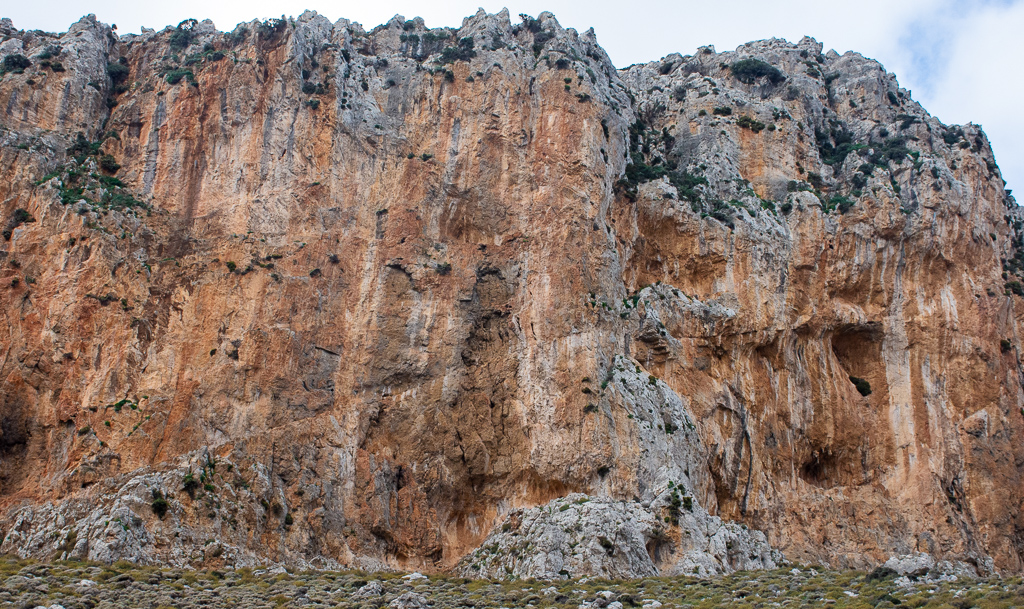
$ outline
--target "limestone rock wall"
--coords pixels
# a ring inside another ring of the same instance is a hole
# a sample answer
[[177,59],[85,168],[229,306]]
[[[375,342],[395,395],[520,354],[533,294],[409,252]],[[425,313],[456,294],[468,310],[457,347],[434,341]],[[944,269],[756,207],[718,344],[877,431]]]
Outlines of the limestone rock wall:
[[[710,49],[616,71],[592,33],[564,29],[547,13],[513,26],[506,12],[470,16],[457,31],[397,18],[371,31],[308,12],[294,20],[253,22],[223,34],[206,21],[120,38],[90,15],[59,36],[19,31],[6,21],[0,55],[24,55],[32,64],[0,78],[0,204],[6,239],[0,245],[0,552],[187,564],[294,564],[431,569],[471,569],[473,552],[526,510],[549,509],[574,492],[651,520],[624,533],[648,559],[573,562],[573,574],[743,568],[716,549],[685,562],[697,526],[747,527],[760,564],[792,559],[862,567],[916,551],[989,569],[1019,570],[1023,404],[1018,349],[1020,221],[980,127],[947,127],[923,111],[881,66],[856,54],[823,55],[817,42],[761,41],[724,54]],[[686,497],[701,523],[679,511]]]

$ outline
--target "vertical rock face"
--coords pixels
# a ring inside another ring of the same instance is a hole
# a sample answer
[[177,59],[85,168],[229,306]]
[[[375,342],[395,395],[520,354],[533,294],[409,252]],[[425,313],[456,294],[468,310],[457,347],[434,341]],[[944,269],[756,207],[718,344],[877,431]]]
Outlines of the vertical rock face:
[[272,560],[313,565],[447,569],[492,576],[731,571],[794,559],[857,567],[913,552],[1020,572],[1024,414],[1019,361],[1020,221],[980,127],[947,127],[923,111],[881,66],[854,53],[822,55],[818,42],[761,41],[721,55],[710,49],[616,71],[592,34],[563,29],[549,13],[513,26],[506,13],[470,16],[457,31],[396,18],[372,31],[307,12],[296,20],[253,22],[222,34],[207,21],[119,38],[90,15],[61,36],[3,28],[0,56],[24,56],[0,80],[0,205],[5,231],[0,253],[0,552],[234,566]]

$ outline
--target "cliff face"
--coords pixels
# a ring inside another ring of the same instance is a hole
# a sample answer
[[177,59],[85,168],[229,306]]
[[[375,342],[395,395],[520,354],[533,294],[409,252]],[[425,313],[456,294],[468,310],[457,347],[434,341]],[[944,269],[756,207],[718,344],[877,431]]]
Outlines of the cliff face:
[[0,56],[23,56],[0,81],[0,210],[6,231],[0,254],[0,552],[193,564],[290,563],[459,570],[493,576],[718,572],[795,560],[862,567],[914,550],[988,569],[1020,571],[1024,400],[1019,363],[1018,215],[978,126],[948,127],[924,112],[881,66],[856,54],[826,55],[814,40],[761,42],[615,70],[592,34],[563,29],[548,13],[513,27],[507,15],[477,13],[455,31],[397,18],[371,32],[307,12],[296,21],[254,22],[225,35],[204,22],[119,38],[90,15],[59,36],[3,28]]

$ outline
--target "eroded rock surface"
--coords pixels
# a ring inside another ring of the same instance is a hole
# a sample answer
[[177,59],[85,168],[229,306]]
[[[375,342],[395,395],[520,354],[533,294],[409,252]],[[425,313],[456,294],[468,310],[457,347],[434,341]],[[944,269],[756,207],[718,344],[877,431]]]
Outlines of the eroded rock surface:
[[[60,35],[21,31],[3,21],[1,55],[26,59],[0,79],[0,311],[0,552],[218,567],[272,562],[306,566],[478,571],[490,575],[713,573],[795,560],[863,569],[914,551],[988,570],[1021,571],[1024,407],[1019,360],[1021,220],[979,126],[946,126],[919,106],[879,64],[855,54],[823,54],[820,43],[773,40],[615,69],[592,33],[563,29],[550,13],[519,23],[480,11],[452,30],[398,17],[371,31],[309,12],[293,20],[246,23],[225,34],[204,21],[120,37],[90,15]],[[543,554],[477,560],[489,545],[511,550],[524,540],[547,540]],[[620,542],[597,530],[621,522]],[[501,529],[518,518],[523,540]]]
[[[615,579],[684,574],[706,576],[733,572],[738,570],[773,569],[785,562],[783,556],[769,546],[764,534],[734,523],[723,523],[720,518],[709,516],[686,495],[684,507],[658,509],[635,502],[594,501],[582,494],[572,494],[539,507],[512,511],[502,525],[475,551],[463,559],[459,571],[468,576],[555,579],[573,577],[577,574]],[[662,512],[672,514],[663,521]]]

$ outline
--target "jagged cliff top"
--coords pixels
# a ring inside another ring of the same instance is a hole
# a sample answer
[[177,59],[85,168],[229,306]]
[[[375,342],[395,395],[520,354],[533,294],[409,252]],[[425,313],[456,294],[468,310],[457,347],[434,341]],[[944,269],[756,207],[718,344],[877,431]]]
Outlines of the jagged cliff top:
[[[592,27],[581,35],[575,29],[562,27],[552,13],[542,12],[536,19],[522,15],[522,23],[513,25],[507,8],[493,15],[481,9],[474,15],[464,18],[461,28],[427,28],[422,18],[405,19],[401,14],[368,31],[360,24],[343,18],[332,23],[315,11],[306,10],[298,18],[258,20],[238,24],[230,33],[218,31],[211,20],[188,20],[177,26],[168,25],[160,31],[144,28],[142,34],[123,34],[116,39],[129,46],[162,40],[171,42],[171,50],[186,54],[225,40],[232,46],[254,33],[264,36],[287,24],[302,24],[305,35],[296,41],[307,55],[319,53],[317,46],[340,44],[362,56],[401,57],[414,39],[419,47],[411,55],[421,65],[444,66],[458,54],[446,56],[446,41],[473,38],[471,52],[501,45],[525,54],[532,42],[535,57],[552,39],[556,43],[543,59],[550,66],[565,51],[607,72],[615,67],[598,44]],[[781,70],[785,91],[755,75],[748,82],[759,83],[754,94],[780,96],[788,101],[824,85],[826,95],[843,94],[846,89],[866,86],[873,91],[890,97],[889,116],[882,116],[874,109],[870,112],[833,112],[833,119],[852,119],[853,136],[867,136],[871,121],[883,120],[926,124],[929,132],[935,127],[945,133],[976,132],[985,140],[973,147],[986,150],[994,171],[998,171],[986,137],[972,122],[964,126],[945,125],[930,115],[879,63],[853,51],[840,55],[833,50],[823,55],[823,45],[807,35],[795,44],[779,38],[749,42],[729,52],[717,53],[713,46],[700,47],[694,55],[671,54],[659,59],[618,69],[620,77],[636,88],[642,105],[668,104],[683,80],[684,88],[703,78],[724,78],[732,87],[737,84],[728,66],[732,61],[761,60]],[[84,34],[115,36],[111,30],[90,13],[71,26],[66,34],[16,30],[10,19],[0,19],[0,32],[7,38],[0,46],[1,55],[22,54],[45,58],[53,54],[52,42],[62,40],[73,43]],[[627,105],[615,93],[624,91],[621,83],[603,91],[615,109]],[[187,46],[177,46],[183,26],[188,29]],[[518,35],[522,32],[532,33],[543,32],[541,42]],[[750,93],[750,87],[737,87],[740,98]],[[824,107],[822,113],[827,118],[830,108]]]

